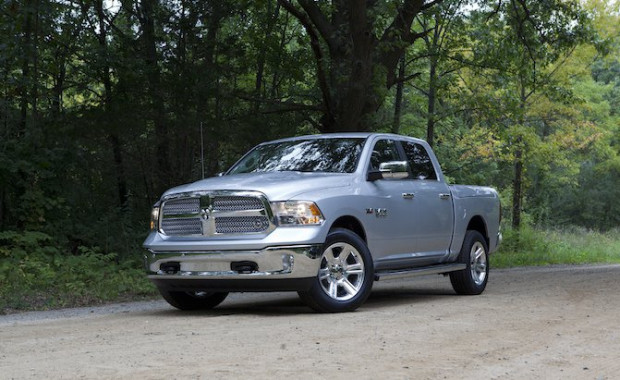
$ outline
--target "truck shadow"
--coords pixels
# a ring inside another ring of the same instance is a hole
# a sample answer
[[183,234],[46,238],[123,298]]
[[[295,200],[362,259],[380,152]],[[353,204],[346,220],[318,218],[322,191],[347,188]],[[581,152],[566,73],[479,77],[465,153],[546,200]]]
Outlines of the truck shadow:
[[394,306],[416,304],[422,304],[434,301],[448,297],[452,297],[457,295],[450,289],[438,289],[426,288],[422,289],[410,288],[392,288],[388,289],[378,289],[373,291],[365,303],[360,309],[372,309],[389,308],[390,306]]
[[[283,293],[276,295],[257,295],[258,299],[252,299],[252,296],[257,294],[246,293],[241,296],[233,296],[217,307],[211,310],[183,311],[170,307],[166,309],[148,312],[150,316],[157,315],[164,317],[177,317],[181,316],[194,317],[211,317],[239,315],[276,316],[310,314],[320,314],[307,307],[295,293]],[[457,295],[450,289],[439,289],[425,288],[421,289],[409,288],[374,289],[366,302],[355,312],[363,312],[367,310],[374,310],[394,306],[416,304],[422,304]]]

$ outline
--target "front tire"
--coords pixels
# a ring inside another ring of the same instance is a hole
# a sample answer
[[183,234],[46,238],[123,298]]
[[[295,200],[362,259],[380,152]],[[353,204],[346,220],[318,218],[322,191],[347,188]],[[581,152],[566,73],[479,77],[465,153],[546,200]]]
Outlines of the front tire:
[[299,292],[301,299],[311,308],[320,312],[343,312],[355,310],[367,299],[370,293],[374,279],[374,269],[371,255],[364,240],[350,230],[342,229],[335,229],[328,234],[320,261],[320,267],[316,278],[310,290]]
[[181,310],[208,310],[215,307],[225,300],[228,294],[227,292],[216,292],[194,291],[187,292],[177,291],[170,291],[159,289],[160,293],[165,300],[172,306]]
[[489,269],[488,252],[488,247],[486,241],[482,235],[477,231],[470,230],[466,232],[459,258],[459,262],[467,264],[466,269],[459,271],[450,273],[450,278],[452,286],[456,293],[462,295],[477,295],[482,293],[486,287],[488,280]]

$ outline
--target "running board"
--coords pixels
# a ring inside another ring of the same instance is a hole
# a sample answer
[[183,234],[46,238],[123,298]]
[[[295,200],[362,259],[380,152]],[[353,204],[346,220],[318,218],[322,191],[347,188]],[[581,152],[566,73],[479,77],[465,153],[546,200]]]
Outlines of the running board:
[[382,271],[375,273],[375,281],[378,281],[382,279],[392,279],[404,277],[417,276],[433,274],[444,274],[450,272],[462,270],[466,269],[466,264],[462,263],[456,263],[452,264],[436,265],[424,267],[403,269]]

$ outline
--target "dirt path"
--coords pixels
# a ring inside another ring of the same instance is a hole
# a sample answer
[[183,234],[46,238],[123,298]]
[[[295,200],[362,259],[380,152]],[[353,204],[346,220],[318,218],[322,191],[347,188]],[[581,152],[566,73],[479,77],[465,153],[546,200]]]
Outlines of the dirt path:
[[620,372],[620,265],[523,269],[492,271],[488,287],[484,295],[472,297],[454,296],[447,278],[434,276],[375,284],[370,300],[356,312],[331,315],[313,313],[302,305],[294,294],[235,294],[213,312],[179,313],[162,302],[150,302],[42,313],[30,313],[0,317],[0,378],[124,378],[166,379],[205,378],[335,378],[384,379],[405,378],[426,379],[451,378],[518,379],[618,379]]

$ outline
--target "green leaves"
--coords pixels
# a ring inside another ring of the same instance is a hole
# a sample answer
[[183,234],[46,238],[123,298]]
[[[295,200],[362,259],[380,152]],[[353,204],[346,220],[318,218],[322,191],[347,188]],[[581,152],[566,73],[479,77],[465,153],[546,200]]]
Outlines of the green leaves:
[[14,231],[1,231],[0,236],[0,313],[13,310],[40,309],[79,306],[130,296],[135,297],[154,295],[155,290],[145,277],[137,254],[131,259],[119,260],[119,256],[114,253],[105,254],[97,247],[78,247],[76,254],[68,254],[51,236],[35,231],[18,232]]

